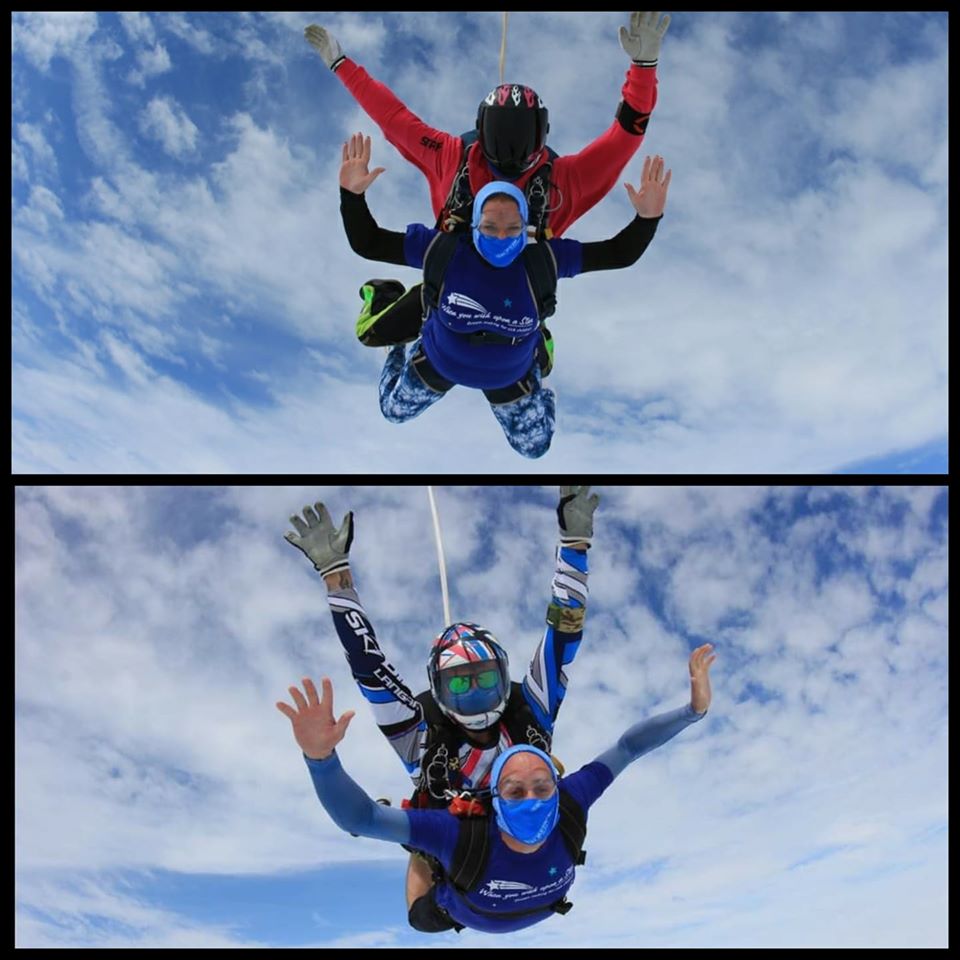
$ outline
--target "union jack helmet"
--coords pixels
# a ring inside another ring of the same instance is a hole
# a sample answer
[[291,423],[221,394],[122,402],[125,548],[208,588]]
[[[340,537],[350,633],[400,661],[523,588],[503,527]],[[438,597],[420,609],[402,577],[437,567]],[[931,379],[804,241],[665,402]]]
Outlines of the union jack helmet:
[[440,711],[455,723],[470,730],[483,730],[497,723],[505,710],[510,693],[509,661],[507,653],[488,630],[474,623],[458,622],[448,627],[435,639],[428,664],[428,676],[432,695]]

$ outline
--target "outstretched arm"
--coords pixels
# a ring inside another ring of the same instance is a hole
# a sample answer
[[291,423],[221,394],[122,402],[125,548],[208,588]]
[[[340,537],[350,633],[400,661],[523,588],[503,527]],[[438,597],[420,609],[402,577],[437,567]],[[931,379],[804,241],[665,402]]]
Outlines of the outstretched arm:
[[665,207],[672,171],[664,171],[664,162],[661,156],[648,157],[644,161],[639,191],[628,183],[624,184],[629,198],[636,215],[628,225],[614,237],[605,241],[582,244],[582,272],[625,268],[633,265],[645,251],[652,240]]
[[365,191],[386,168],[379,167],[369,173],[371,150],[370,138],[357,133],[344,143],[339,179],[341,191],[341,214],[348,240],[352,249],[363,258],[402,265],[407,265],[403,247],[404,234],[379,227],[368,208],[365,197]]
[[333,711],[333,689],[329,678],[322,678],[323,697],[319,698],[313,680],[303,677],[304,694],[295,685],[289,688],[295,708],[282,701],[275,704],[291,721],[295,738],[303,752],[321,803],[338,826],[353,834],[403,843],[409,839],[409,822],[405,813],[378,805],[346,774],[334,752],[336,746],[344,737],[355,712],[349,711],[335,721]]
[[640,147],[657,100],[657,64],[661,43],[670,21],[668,16],[661,17],[659,13],[635,13],[631,15],[629,27],[620,27],[620,44],[631,60],[622,89],[622,99],[616,111],[616,119],[602,134],[576,154],[560,157],[554,162],[553,179],[564,198],[563,207],[550,219],[556,235],[560,235],[576,220],[589,210],[612,190],[627,164]]
[[711,697],[708,670],[716,658],[712,653],[712,646],[707,644],[698,648],[692,653],[689,664],[691,684],[691,703],[685,706],[650,718],[634,725],[621,736],[615,745],[597,757],[596,761],[605,765],[615,778],[632,762],[667,742],[692,723],[696,722],[704,716],[709,706]]
[[523,683],[524,694],[544,732],[550,736],[566,690],[567,678],[564,668],[573,662],[582,639],[588,588],[588,568],[587,551],[591,544],[593,532],[593,514],[599,502],[598,494],[590,495],[590,486],[561,486],[557,511],[560,543],[556,555],[556,567],[552,582],[552,595],[547,611],[544,635],[533,656]]
[[355,588],[352,573],[349,568],[324,578],[333,621],[358,688],[370,707],[379,729],[396,753],[415,785],[419,780],[423,718],[422,707],[396,667],[386,659]]
[[396,148],[404,158],[420,169],[428,179],[434,215],[438,215],[443,206],[452,179],[460,164],[462,145],[459,137],[431,127],[405,106],[390,89],[370,76],[365,69],[346,56],[339,43],[326,29],[317,25],[309,25],[305,31],[305,37],[367,114],[380,128],[388,142]]
[[352,511],[346,515],[340,528],[335,528],[324,504],[319,502],[303,509],[303,517],[291,516],[290,520],[298,533],[286,533],[286,539],[305,554],[325,580],[333,622],[359,690],[370,705],[379,728],[398,755],[415,783],[419,775],[421,707],[394,666],[387,661],[355,589],[349,562],[349,551],[354,537],[354,521]]

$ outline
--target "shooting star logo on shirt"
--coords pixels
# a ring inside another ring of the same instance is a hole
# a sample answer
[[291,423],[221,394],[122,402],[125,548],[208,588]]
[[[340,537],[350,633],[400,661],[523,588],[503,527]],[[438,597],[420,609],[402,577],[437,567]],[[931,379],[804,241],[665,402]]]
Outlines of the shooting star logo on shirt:
[[487,892],[504,891],[525,891],[534,890],[534,887],[528,884],[514,881],[498,880],[489,880],[484,886],[483,890]]
[[484,314],[488,313],[488,309],[471,298],[459,293],[453,292],[446,297],[446,303],[448,307],[457,307],[475,310]]

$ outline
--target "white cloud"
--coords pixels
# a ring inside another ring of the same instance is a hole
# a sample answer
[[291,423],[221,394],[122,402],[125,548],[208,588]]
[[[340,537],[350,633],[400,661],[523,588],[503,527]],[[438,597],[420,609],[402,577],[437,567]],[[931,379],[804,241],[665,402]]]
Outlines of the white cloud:
[[[660,603],[668,595],[706,636],[718,635],[713,707],[707,719],[626,770],[591,815],[588,864],[573,891],[574,913],[513,937],[515,944],[650,945],[942,945],[945,927],[946,735],[946,547],[929,523],[935,499],[929,488],[787,489],[600,487],[586,631],[557,728],[556,751],[570,771],[591,759],[634,720],[685,701],[689,626],[663,618]],[[422,686],[425,652],[441,618],[431,519],[423,487],[61,487],[20,487],[16,507],[18,944],[200,945],[245,941],[234,929],[196,922],[127,893],[112,877],[125,870],[264,875],[350,861],[395,858],[398,898],[405,856],[373,841],[355,842],[326,822],[275,702],[302,675],[333,677],[339,708],[359,711],[341,751],[346,769],[373,795],[402,796],[406,779],[350,682],[320,582],[310,563],[282,540],[289,514],[322,499],[338,522],[348,508],[357,512],[352,556],[359,591],[387,652],[413,685]],[[436,487],[456,616],[474,614],[508,646],[517,677],[539,638],[553,565],[555,488]],[[866,568],[839,568],[819,581],[815,553],[833,533],[855,530],[847,547],[870,544]],[[868,572],[887,566],[904,606],[888,606],[868,589]],[[898,538],[869,536],[890,525],[898,527],[924,561],[912,567],[893,564],[904,548]],[[751,610],[754,626],[720,629],[731,599]],[[813,930],[797,901],[833,918]],[[705,577],[705,600],[683,602]],[[70,783],[70,805],[61,804],[62,783]],[[107,927],[90,927],[91,914],[108,919]],[[386,943],[414,935],[385,931]],[[462,944],[486,942],[465,932]]]
[[[57,162],[54,148],[48,141],[43,127],[36,124],[22,123],[17,125],[17,137],[14,142],[15,151],[22,144],[29,149],[30,157],[37,170],[45,176],[54,175],[57,171]],[[27,174],[25,170],[23,176],[26,180]]]
[[[268,434],[297,417],[302,405],[348,411],[349,427],[318,426],[341,471],[439,470],[449,456],[473,456],[480,471],[539,472],[559,464],[603,465],[605,473],[814,472],[928,442],[944,434],[946,402],[945,39],[937,17],[901,15],[910,53],[897,50],[885,15],[800,14],[785,19],[707,15],[676,19],[663,44],[656,109],[645,143],[623,178],[637,178],[643,153],[662,152],[675,172],[670,205],[651,247],[634,269],[564,280],[555,324],[559,418],[553,450],[538,464],[518,461],[477,393],[457,390],[417,422],[382,430],[374,391],[382,356],[350,340],[359,284],[377,274],[413,281],[414,270],[362,261],[348,249],[336,211],[339,143],[356,128],[373,133],[375,161],[388,168],[369,198],[377,221],[391,229],[428,219],[426,181],[381,135],[301,37],[306,14],[208,16],[127,14],[115,42],[97,19],[27,14],[14,19],[15,68],[30,85],[57,54],[69,60],[73,113],[57,104],[55,120],[71,135],[39,142],[27,98],[15,102],[14,182],[32,188],[40,167],[85,171],[61,230],[53,232],[22,210],[31,194],[14,192],[14,269],[30,295],[25,307],[40,326],[45,311],[58,312],[71,343],[101,342],[101,324],[140,326],[132,341],[142,346],[151,325],[185,372],[180,381],[201,408],[217,394],[225,421],[217,457],[235,471],[244,460],[251,422]],[[350,54],[430,125],[458,133],[472,128],[476,105],[496,77],[500,15],[318,13]],[[551,109],[551,144],[563,154],[577,152],[611,123],[627,64],[616,38],[621,14],[523,14],[510,19],[508,69],[535,85]],[[15,469],[30,469],[31,447],[69,436],[91,473],[113,469],[69,402],[55,410],[31,392],[19,392],[16,411],[47,431],[20,436]],[[632,213],[619,185],[568,234],[587,241],[613,236]],[[111,251],[140,242],[161,269],[145,275],[104,269],[99,244]],[[170,156],[194,162],[189,174],[152,171],[131,137],[129,117]],[[139,460],[154,471],[163,469],[139,404],[119,388]],[[248,372],[240,355],[255,351],[268,398],[234,415]],[[149,92],[118,84],[115,59],[123,52],[153,72]],[[172,91],[168,55],[177,43],[179,78],[204,65],[214,87]],[[63,379],[71,358],[33,354],[35,382]],[[323,356],[328,376],[318,379],[309,360],[295,374],[290,337],[305,357]],[[224,313],[250,317],[242,342],[218,320]],[[578,70],[557,70],[556,50],[570,50]],[[466,59],[450,34],[473,37],[474,55]],[[359,381],[367,386],[361,406],[344,402]],[[93,375],[78,390],[117,390]],[[226,59],[244,65],[238,80],[223,73]],[[195,473],[200,463],[185,454],[179,469]],[[910,145],[895,133],[910,116]],[[287,445],[276,462],[293,461],[297,451]],[[84,162],[69,154],[77,140]]]
[[138,69],[131,72],[129,76],[130,82],[141,87],[151,78],[167,72],[173,67],[168,52],[164,46],[158,44],[152,48],[139,50],[137,54]]
[[132,40],[151,44],[155,42],[156,34],[151,17],[147,14],[142,12],[128,11],[118,13],[122,26],[128,37]]
[[154,97],[146,106],[140,116],[140,130],[147,136],[159,142],[165,152],[171,156],[179,158],[192,154],[197,149],[198,129],[180,105],[170,97]]
[[47,70],[53,57],[58,56],[72,57],[78,49],[88,42],[99,26],[96,13],[77,13],[73,12],[43,13],[17,13],[13,20],[13,48],[15,52],[22,52],[38,69]]

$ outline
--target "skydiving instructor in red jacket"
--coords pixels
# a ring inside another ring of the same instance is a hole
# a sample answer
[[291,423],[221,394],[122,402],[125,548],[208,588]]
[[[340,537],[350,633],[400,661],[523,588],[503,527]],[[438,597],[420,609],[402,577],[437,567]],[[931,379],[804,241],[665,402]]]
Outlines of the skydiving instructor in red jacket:
[[[523,84],[500,84],[479,103],[475,130],[461,136],[437,130],[416,116],[386,87],[346,55],[335,37],[325,28],[312,24],[305,29],[305,37],[398,152],[426,176],[437,228],[452,231],[470,228],[474,195],[492,180],[509,180],[527,195],[530,227],[537,239],[558,237],[611,190],[641,144],[657,99],[657,67],[661,42],[671,18],[658,12],[633,12],[628,27],[620,26],[619,42],[631,61],[612,124],[598,137],[576,154],[558,156],[546,144],[549,125],[547,108],[533,88]],[[421,318],[420,283],[405,292],[398,281],[371,281],[360,290],[365,305],[356,329],[362,343],[377,346],[410,341],[418,337]],[[552,341],[544,326],[543,372],[552,367]]]

